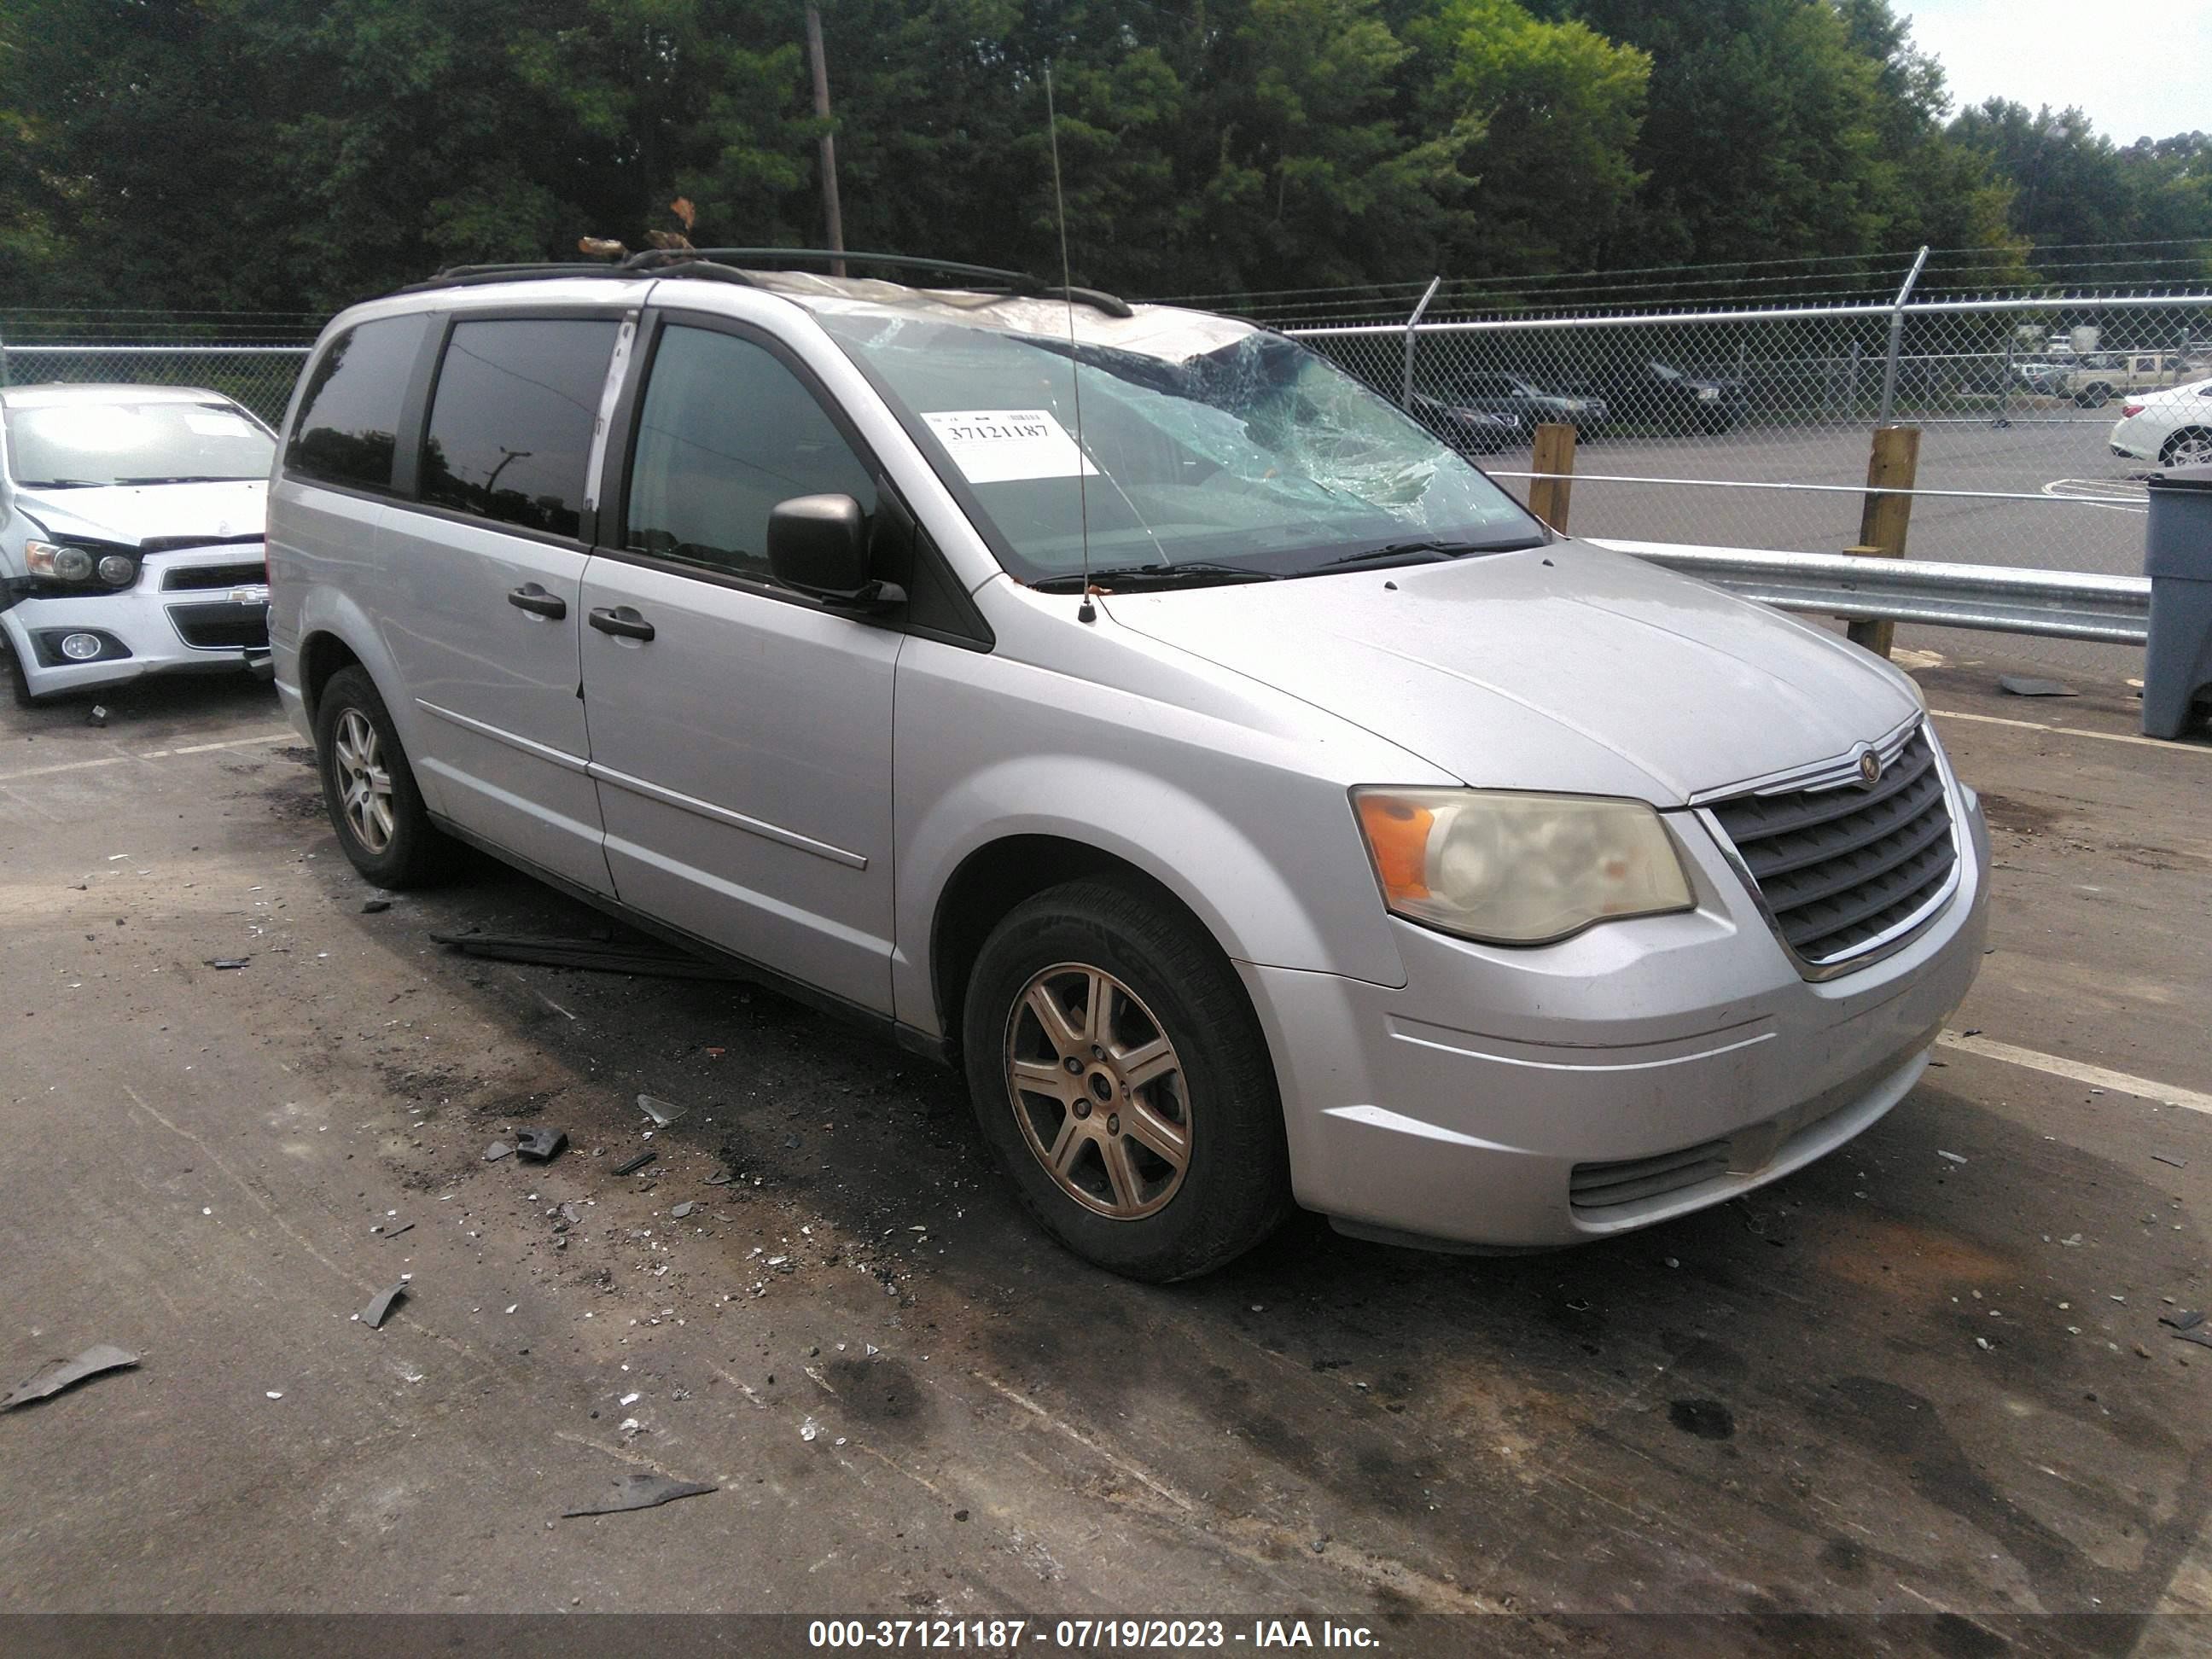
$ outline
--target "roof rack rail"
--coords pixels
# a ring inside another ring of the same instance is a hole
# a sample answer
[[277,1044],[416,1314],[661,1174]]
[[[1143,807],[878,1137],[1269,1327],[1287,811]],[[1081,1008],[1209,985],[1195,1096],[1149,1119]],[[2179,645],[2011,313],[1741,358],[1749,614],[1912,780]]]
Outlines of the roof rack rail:
[[1126,301],[1109,293],[1092,289],[1050,286],[1030,273],[927,257],[874,252],[788,247],[712,247],[690,250],[650,250],[625,262],[627,267],[653,270],[653,261],[684,262],[695,259],[725,265],[776,265],[808,264],[839,261],[957,278],[946,284],[916,283],[913,286],[998,286],[1018,296],[1071,300],[1119,318],[1134,314]]
[[615,263],[569,261],[465,264],[443,268],[428,278],[394,289],[395,295],[510,281],[549,280],[571,276],[619,276],[638,275]]
[[994,287],[1018,297],[1058,299],[1082,304],[1118,319],[1134,315],[1127,303],[1114,295],[1088,288],[1049,286],[1029,273],[919,256],[797,248],[710,248],[647,249],[615,262],[539,262],[456,265],[441,270],[430,278],[393,290],[399,294],[511,281],[550,280],[573,276],[628,278],[694,277],[747,284],[740,264],[776,266],[842,261],[953,278],[952,283],[912,284],[915,286]]

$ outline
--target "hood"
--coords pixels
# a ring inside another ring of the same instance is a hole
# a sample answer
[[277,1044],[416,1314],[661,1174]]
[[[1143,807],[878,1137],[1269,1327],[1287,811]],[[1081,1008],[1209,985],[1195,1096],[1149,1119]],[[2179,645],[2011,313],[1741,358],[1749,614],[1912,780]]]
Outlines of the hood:
[[241,482],[133,486],[113,486],[17,492],[16,508],[54,537],[118,543],[136,547],[150,541],[175,547],[261,537],[266,532],[267,481],[258,479]]
[[1843,641],[1723,591],[1619,554],[1570,541],[1521,552],[1337,575],[1107,598],[1114,621],[1340,715],[1474,785],[1631,796],[1672,806],[1705,791],[1843,755],[1893,730],[1921,706],[1903,675]]

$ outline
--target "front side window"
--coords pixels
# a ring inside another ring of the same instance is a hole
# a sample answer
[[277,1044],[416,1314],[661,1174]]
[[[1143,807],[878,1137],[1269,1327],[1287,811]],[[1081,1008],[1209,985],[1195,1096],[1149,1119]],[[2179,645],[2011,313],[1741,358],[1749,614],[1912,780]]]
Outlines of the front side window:
[[362,323],[336,339],[315,363],[300,406],[284,460],[289,471],[324,482],[375,489],[391,488],[397,434],[407,389],[431,318],[416,313]]
[[641,411],[627,495],[625,548],[769,580],[766,552],[766,525],[773,507],[794,496],[841,493],[871,507],[875,488],[868,471],[808,390],[769,349],[745,339],[712,330],[671,325],[660,335]]
[[13,409],[6,417],[9,475],[19,488],[40,489],[259,480],[267,478],[276,446],[264,428],[228,402],[139,401],[125,395],[112,402],[69,401]]
[[614,319],[524,319],[461,321],[453,327],[439,373],[424,443],[421,495],[425,502],[528,529],[573,538],[579,533],[592,441],[618,325]]
[[1461,553],[1537,544],[1548,535],[1517,503],[1419,424],[1326,360],[1281,337],[1255,330],[1222,337],[1227,325],[1207,318],[1182,332],[1164,318],[1141,336],[1145,347],[1080,343],[1080,423],[1067,339],[855,308],[822,307],[817,319],[873,380],[945,478],[966,488],[1001,562],[1029,581],[1061,578],[1082,570],[1086,536],[1092,569],[1219,563],[1268,575],[1302,575],[1413,541]]

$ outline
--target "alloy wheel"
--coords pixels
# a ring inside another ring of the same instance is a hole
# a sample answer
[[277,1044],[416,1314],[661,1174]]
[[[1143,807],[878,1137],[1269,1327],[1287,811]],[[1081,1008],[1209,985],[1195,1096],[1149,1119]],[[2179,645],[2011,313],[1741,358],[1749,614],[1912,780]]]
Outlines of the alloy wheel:
[[361,845],[370,854],[380,854],[390,845],[395,828],[392,776],[382,758],[380,737],[372,721],[358,708],[348,708],[338,717],[333,746],[342,811]]
[[1172,1200],[1188,1170],[1192,1142],[1192,1111],[1182,1062],[1165,1030],[1140,998],[1115,975],[1087,964],[1062,962],[1035,974],[1015,1002],[1005,1030],[1004,1067],[1010,1103],[1030,1150],[1066,1196],[1100,1215],[1129,1221],[1153,1214]]

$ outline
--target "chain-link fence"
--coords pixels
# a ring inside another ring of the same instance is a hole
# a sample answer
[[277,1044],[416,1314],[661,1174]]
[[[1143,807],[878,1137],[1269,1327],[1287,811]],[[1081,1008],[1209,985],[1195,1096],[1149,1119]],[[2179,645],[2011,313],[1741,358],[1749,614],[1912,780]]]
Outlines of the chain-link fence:
[[1910,550],[1916,558],[2120,574],[2141,570],[2146,471],[2212,455],[2212,295],[2138,295],[1890,303],[1291,325],[1285,331],[1337,360],[1502,477],[1526,479],[1534,426],[1553,420],[1578,429],[1571,527],[1586,536],[1833,552],[1857,542],[1872,428],[1887,420],[1922,428]]
[[54,343],[9,343],[0,344],[0,384],[116,382],[204,388],[229,397],[274,425],[280,422],[310,348],[303,344]]

